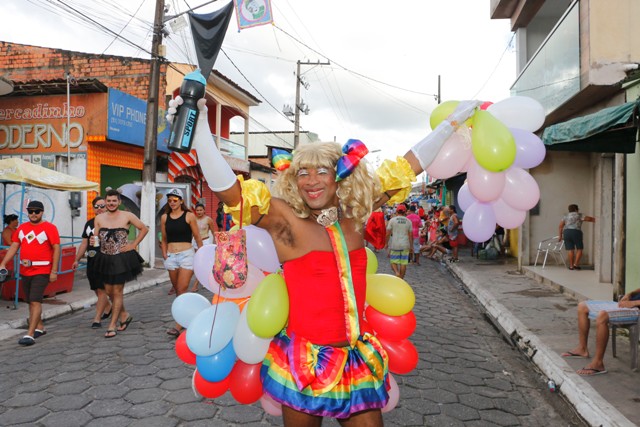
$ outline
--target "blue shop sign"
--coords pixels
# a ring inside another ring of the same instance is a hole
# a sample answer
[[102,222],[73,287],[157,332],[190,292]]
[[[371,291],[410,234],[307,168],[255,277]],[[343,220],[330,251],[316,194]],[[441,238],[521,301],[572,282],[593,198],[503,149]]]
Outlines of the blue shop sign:
[[[144,147],[146,119],[147,102],[113,88],[109,88],[108,97],[108,124],[107,139],[138,146]],[[169,153],[170,151],[167,146],[170,133],[165,117],[164,111],[159,110],[157,150],[162,152]]]

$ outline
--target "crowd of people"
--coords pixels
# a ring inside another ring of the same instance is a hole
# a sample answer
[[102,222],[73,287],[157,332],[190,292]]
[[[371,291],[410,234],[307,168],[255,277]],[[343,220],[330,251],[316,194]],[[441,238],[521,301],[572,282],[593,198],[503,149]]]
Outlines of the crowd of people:
[[[97,297],[91,328],[96,329],[102,328],[104,321],[108,321],[105,338],[112,338],[125,331],[133,320],[133,316],[125,309],[123,291],[125,283],[134,279],[143,271],[143,258],[137,253],[136,248],[148,233],[148,228],[136,215],[121,208],[121,195],[117,190],[109,189],[104,196],[97,196],[92,201],[93,217],[88,220],[82,229],[81,242],[77,249],[71,268],[76,271],[84,258],[86,263],[86,273],[90,288]],[[9,214],[4,217],[5,226],[2,232],[3,245],[8,249],[0,263],[0,272],[6,270],[3,280],[14,276],[14,257],[19,256],[18,263],[21,283],[25,302],[29,304],[29,318],[27,332],[19,341],[20,345],[29,346],[35,344],[37,338],[47,333],[42,320],[42,303],[47,285],[56,281],[61,252],[59,231],[54,224],[44,220],[44,204],[36,199],[28,203],[27,210],[29,221],[20,225],[17,214]],[[199,202],[192,211],[184,204],[182,191],[176,188],[167,193],[167,201],[160,222],[160,244],[165,267],[169,273],[173,294],[180,295],[186,292],[193,276],[193,258],[197,249],[204,243],[212,243],[213,233],[218,230],[228,229],[233,225],[230,216],[224,214],[222,202],[218,207],[219,227],[205,212],[205,205]],[[168,334],[177,337],[182,328],[179,324],[167,330]],[[191,291],[197,291],[198,283],[196,279]],[[129,232],[136,228],[136,233]]]
[[466,241],[461,233],[461,221],[454,206],[427,205],[427,209],[416,202],[407,203],[403,202],[391,207],[386,205],[378,212],[373,212],[366,224],[365,231],[365,241],[376,250],[386,249],[394,272],[398,277],[403,278],[408,264],[420,265],[420,257],[441,262],[458,262],[458,248],[460,244],[464,245]]

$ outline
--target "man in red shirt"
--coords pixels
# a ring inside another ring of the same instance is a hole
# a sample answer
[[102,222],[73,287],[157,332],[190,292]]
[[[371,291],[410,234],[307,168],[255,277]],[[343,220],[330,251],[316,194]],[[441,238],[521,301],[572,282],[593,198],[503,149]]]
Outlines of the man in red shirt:
[[41,316],[42,312],[42,300],[45,289],[49,282],[55,282],[57,278],[57,270],[60,257],[60,239],[58,231],[55,225],[43,220],[44,206],[42,202],[33,200],[27,206],[29,222],[20,225],[12,235],[12,243],[0,265],[0,269],[6,268],[6,263],[20,250],[20,272],[25,299],[29,306],[29,321],[27,334],[18,341],[20,345],[29,346],[35,344],[35,339],[46,334]]

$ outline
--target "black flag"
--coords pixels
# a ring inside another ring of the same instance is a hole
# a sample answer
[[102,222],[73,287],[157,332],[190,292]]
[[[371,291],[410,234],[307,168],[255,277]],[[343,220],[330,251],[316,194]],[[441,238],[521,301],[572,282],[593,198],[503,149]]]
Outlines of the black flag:
[[211,72],[222,44],[233,10],[233,0],[225,6],[217,11],[205,14],[201,14],[189,13],[189,16],[199,67],[203,76],[207,79]]

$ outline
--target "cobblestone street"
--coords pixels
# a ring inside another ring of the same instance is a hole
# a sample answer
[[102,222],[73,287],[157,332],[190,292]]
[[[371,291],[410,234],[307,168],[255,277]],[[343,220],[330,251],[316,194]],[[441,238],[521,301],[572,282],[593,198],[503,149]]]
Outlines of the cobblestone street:
[[[235,426],[282,425],[282,419],[265,414],[258,403],[248,406],[237,404],[229,393],[214,401],[203,402],[191,389],[192,366],[184,365],[173,352],[174,341],[164,333],[171,324],[170,307],[173,297],[166,296],[167,285],[150,288],[125,297],[125,305],[134,318],[128,330],[111,339],[103,338],[105,328],[91,330],[92,308],[47,322],[48,334],[31,347],[20,348],[14,339],[0,341],[0,384],[0,425],[75,426]],[[416,293],[415,313],[419,324],[411,339],[420,352],[420,362],[417,369],[409,375],[395,376],[400,388],[400,401],[396,409],[384,415],[385,426],[499,426],[516,425],[531,426],[582,425],[558,395],[549,393],[545,381],[523,357],[503,340],[444,267],[432,261],[422,259],[422,266],[409,265],[406,279]],[[385,254],[379,253],[379,273],[391,273]],[[339,425],[333,420],[327,420],[324,425]]]

